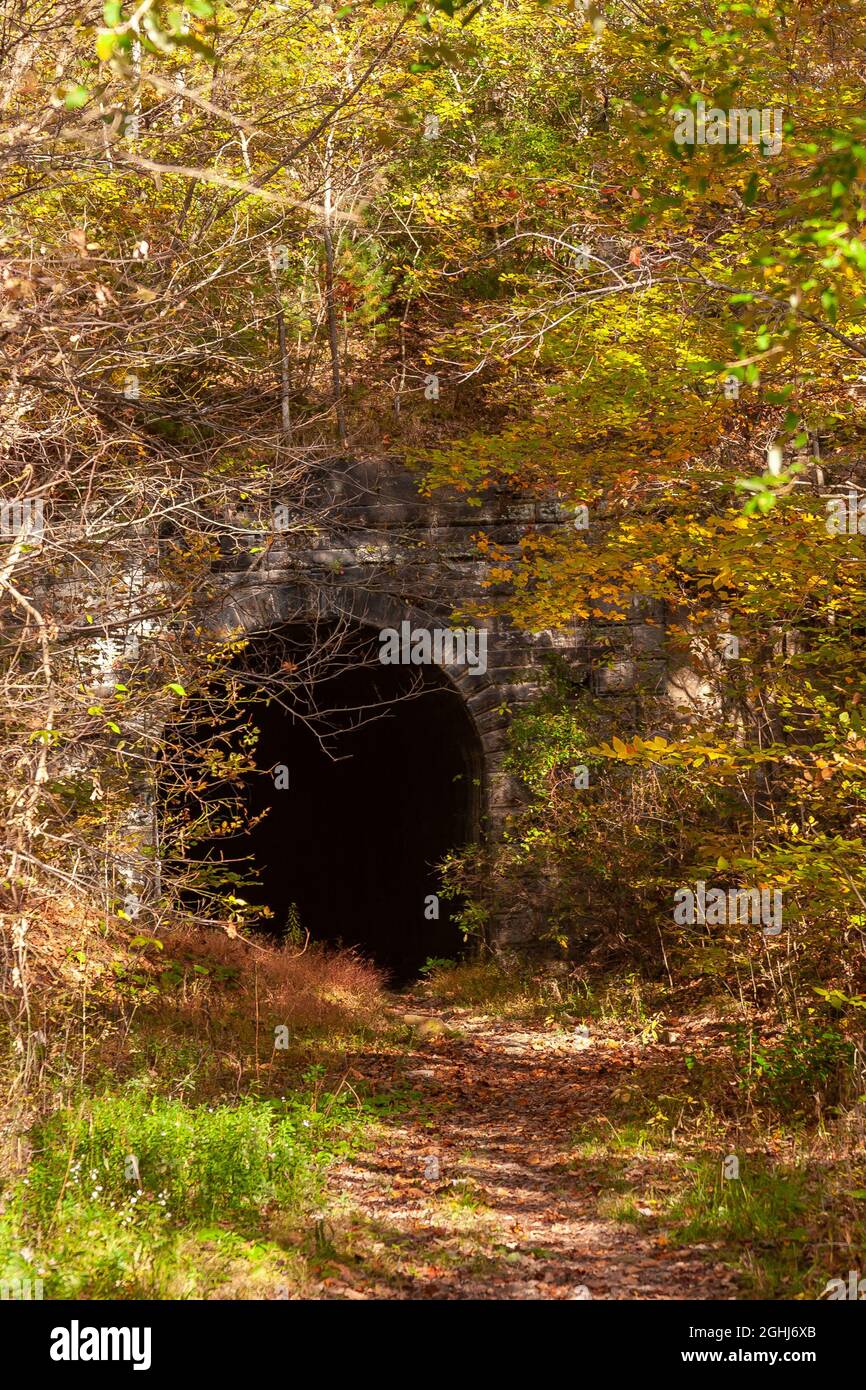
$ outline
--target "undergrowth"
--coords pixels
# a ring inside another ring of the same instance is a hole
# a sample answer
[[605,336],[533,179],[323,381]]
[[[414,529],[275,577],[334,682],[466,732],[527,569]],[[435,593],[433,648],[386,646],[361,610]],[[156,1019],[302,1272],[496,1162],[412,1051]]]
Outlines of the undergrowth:
[[212,933],[207,936],[179,930],[129,939],[54,921],[50,961],[32,944],[35,959],[52,974],[52,991],[36,976],[31,1020],[10,1019],[9,1101],[3,1114],[4,1183],[0,1197],[0,1286],[39,1288],[43,1297],[58,1299],[280,1298],[307,1293],[321,1271],[320,1227],[328,1167],[372,1136],[373,1127],[404,1102],[395,1092],[370,1095],[351,1079],[346,1055],[375,1039],[384,1048],[394,1045],[379,973],[352,953],[312,950],[302,953]]

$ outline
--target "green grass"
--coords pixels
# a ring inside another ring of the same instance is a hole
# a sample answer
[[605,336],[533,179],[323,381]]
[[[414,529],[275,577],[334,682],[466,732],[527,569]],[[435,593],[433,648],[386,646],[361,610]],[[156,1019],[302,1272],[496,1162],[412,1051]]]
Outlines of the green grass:
[[487,1208],[487,1203],[481,1189],[470,1177],[452,1182],[441,1197],[442,1205],[455,1211],[479,1212]]
[[617,1024],[633,1028],[643,1041],[655,1041],[662,1029],[661,1016],[657,1009],[661,995],[660,988],[631,973],[622,978],[608,978],[593,989],[585,982],[574,977],[556,978],[517,969],[507,969],[490,960],[453,963],[431,960],[422,973],[424,977],[423,990],[447,1005],[479,1011],[489,1016],[513,1021],[561,1023],[567,1027],[578,1021],[595,1021],[602,1024]]
[[753,1296],[769,1298],[816,1297],[821,1285],[812,1275],[812,1259],[808,1248],[814,1237],[815,1200],[808,1171],[773,1164],[749,1157],[742,1166],[739,1180],[724,1179],[720,1161],[704,1158],[687,1163],[688,1181],[670,1203],[667,1216],[673,1222],[672,1239],[682,1245],[712,1242],[745,1273]]
[[276,1289],[292,1277],[293,1251],[284,1234],[293,1223],[308,1224],[322,1198],[324,1174],[332,1158],[357,1146],[369,1116],[356,1100],[316,1090],[282,1100],[246,1098],[235,1104],[197,1105],[147,1094],[135,1085],[60,1110],[34,1132],[35,1156],[24,1179],[4,1195],[4,1213],[0,1223],[0,1279],[41,1277],[46,1298],[199,1298],[227,1284],[242,1290],[233,1296],[277,1296]]
[[[597,1116],[576,1134],[570,1166],[581,1180],[598,1186],[598,1213],[605,1218],[663,1233],[674,1245],[705,1248],[708,1257],[736,1268],[743,1297],[778,1299],[818,1298],[831,1278],[846,1277],[848,1269],[862,1267],[862,1253],[866,1248],[866,1188],[862,1158],[845,1156],[828,1133],[822,1138],[807,1128],[785,1134],[779,1125],[758,1127],[754,1115],[747,1145],[733,1136],[702,1106],[683,1107],[682,1097],[658,1095],[649,1108],[654,1112],[648,1124],[644,1116],[647,1107],[629,1090],[629,1103],[642,1115],[640,1119],[617,1113],[614,1121]],[[726,1154],[739,1157],[739,1178],[724,1177],[723,1161]]]

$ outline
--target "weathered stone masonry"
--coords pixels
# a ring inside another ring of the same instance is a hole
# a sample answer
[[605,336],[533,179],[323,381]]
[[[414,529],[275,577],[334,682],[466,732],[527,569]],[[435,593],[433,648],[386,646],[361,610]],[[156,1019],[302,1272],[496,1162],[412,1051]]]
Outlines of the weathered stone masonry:
[[[407,618],[415,629],[449,626],[453,615],[483,595],[486,566],[472,538],[481,533],[512,554],[528,529],[571,536],[575,545],[587,544],[586,533],[576,532],[566,507],[503,495],[487,495],[479,508],[458,495],[421,497],[411,472],[377,460],[344,465],[337,474],[325,529],[302,539],[275,534],[255,566],[236,563],[225,572],[226,598],[219,624],[228,632],[261,632],[292,622],[347,618],[376,629],[397,628]],[[634,700],[636,690],[670,694],[670,677],[663,654],[663,614],[635,605],[624,621],[576,623],[564,631],[518,632],[499,619],[488,627],[487,674],[472,674],[465,668],[443,668],[466,702],[482,748],[477,832],[495,836],[506,817],[522,803],[521,787],[503,768],[508,727],[512,713],[536,699],[543,685],[545,656],[555,651],[570,667],[575,680],[611,700],[611,728],[616,731],[618,707]],[[533,932],[530,924],[500,926],[512,944]]]

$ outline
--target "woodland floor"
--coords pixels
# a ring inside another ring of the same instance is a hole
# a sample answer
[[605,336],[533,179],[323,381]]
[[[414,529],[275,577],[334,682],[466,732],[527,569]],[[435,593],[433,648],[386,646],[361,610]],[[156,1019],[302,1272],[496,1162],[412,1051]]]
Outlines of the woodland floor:
[[331,1205],[322,1224],[323,1262],[319,1298],[437,1299],[713,1299],[738,1297],[736,1275],[715,1263],[709,1247],[676,1248],[654,1224],[652,1208],[636,1209],[645,1230],[604,1217],[604,1194],[643,1184],[650,1164],[664,1188],[665,1152],[637,1160],[627,1153],[614,1166],[575,1156],[575,1135],[610,1112],[612,1095],[622,1083],[656,1086],[658,1065],[674,1053],[673,1047],[622,1042],[593,1030],[593,1036],[485,1018],[465,1009],[440,1012],[410,995],[404,1017],[414,1025],[414,1043],[405,1056],[355,1055],[351,1065],[351,1084],[374,1090],[410,1087],[411,1104],[381,1127],[375,1146],[330,1170]]
[[[514,977],[475,961],[438,969],[406,994],[384,994],[378,973],[350,953],[272,951],[220,934],[180,933],[130,949],[71,920],[32,934],[33,979],[56,1010],[40,1019],[42,1035],[76,1040],[79,992],[89,984],[90,1052],[74,1053],[68,1075],[42,1050],[47,1077],[30,1112],[0,1116],[11,1178],[0,1202],[0,1277],[43,1276],[53,1298],[623,1300],[816,1299],[831,1280],[861,1267],[866,1240],[866,1100],[822,1106],[785,1071],[784,1100],[748,1073],[738,1012],[725,997],[610,976],[589,985]],[[259,1137],[286,1125],[294,1156],[287,1167],[272,1167]],[[142,1153],[141,1209],[133,1217],[123,1155]],[[171,1144],[153,1142],[154,1114],[171,1123]],[[269,1042],[274,1020],[286,1020],[290,1049]],[[761,1055],[773,1062],[782,1045],[769,1033]],[[68,1180],[85,1149],[87,1175]]]

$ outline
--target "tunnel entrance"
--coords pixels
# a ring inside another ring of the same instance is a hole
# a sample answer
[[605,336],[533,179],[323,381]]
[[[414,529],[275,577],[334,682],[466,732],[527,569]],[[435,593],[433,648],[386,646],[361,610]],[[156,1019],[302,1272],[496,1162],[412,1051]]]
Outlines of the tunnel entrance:
[[266,929],[280,933],[296,923],[316,941],[355,947],[386,970],[395,985],[412,980],[429,957],[456,958],[464,944],[454,918],[459,906],[440,897],[436,865],[446,853],[476,838],[482,755],[477,731],[457,690],[437,667],[381,665],[376,634],[362,627],[328,638],[333,653],[321,658],[321,635],[292,627],[256,640],[244,660],[267,680],[245,716],[260,731],[255,760],[260,774],[249,778],[244,791],[253,827],[216,851],[248,859],[258,872],[242,895],[274,913]]

